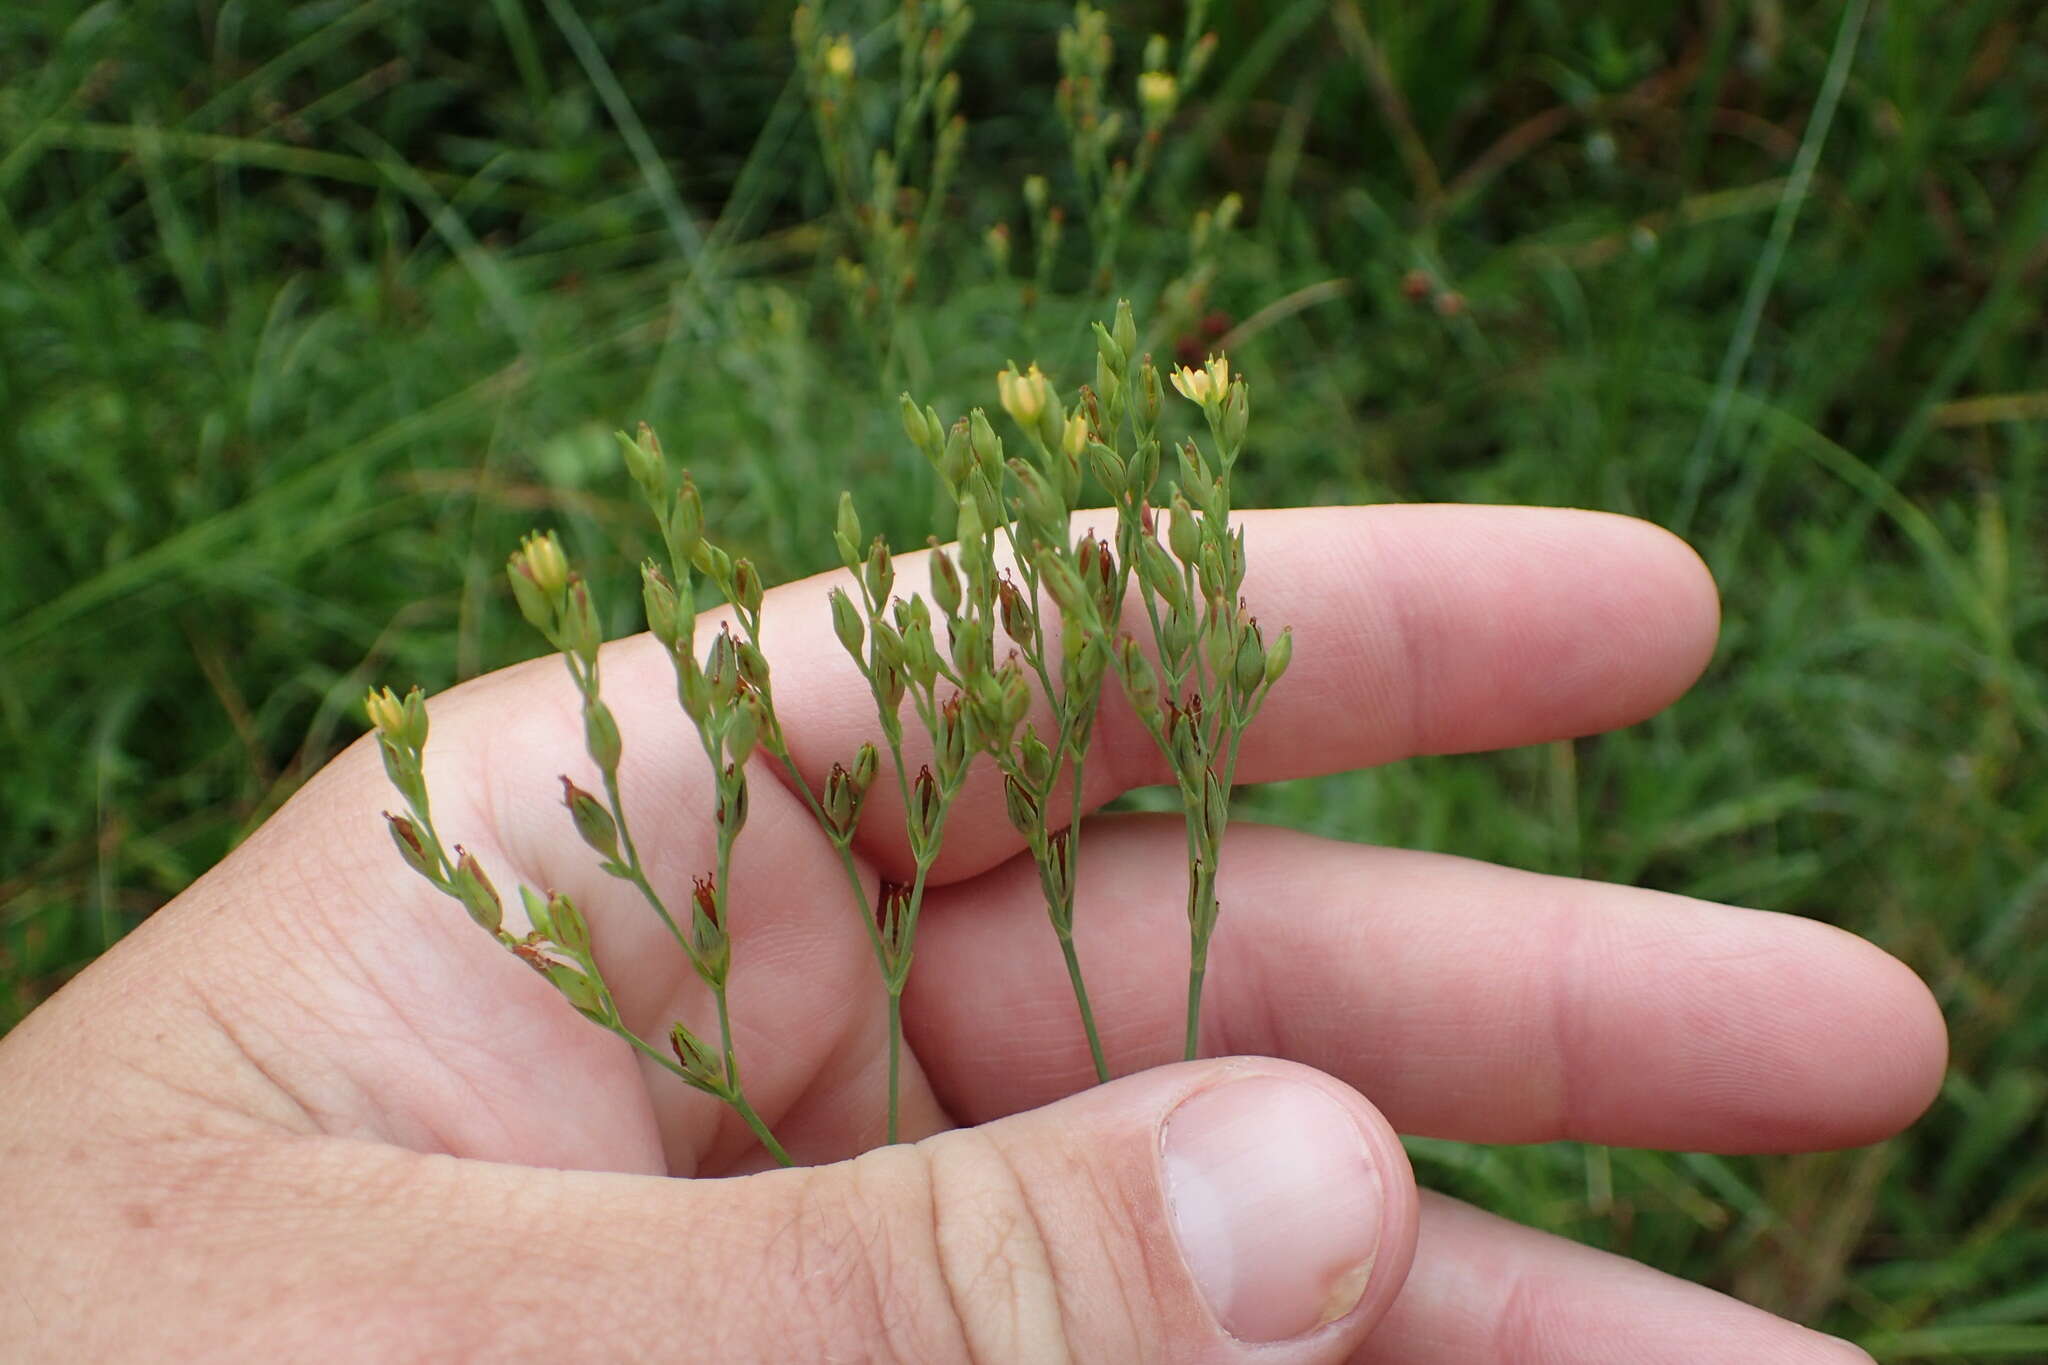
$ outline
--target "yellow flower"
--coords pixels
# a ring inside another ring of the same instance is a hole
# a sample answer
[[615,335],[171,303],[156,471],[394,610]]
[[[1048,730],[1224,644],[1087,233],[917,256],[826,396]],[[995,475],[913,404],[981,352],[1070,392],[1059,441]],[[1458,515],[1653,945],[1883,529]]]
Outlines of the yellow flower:
[[850,78],[854,74],[856,65],[855,51],[848,37],[841,36],[827,47],[824,59],[826,70],[833,76],[840,79]]
[[515,566],[543,592],[551,597],[565,589],[568,579],[568,565],[560,543],[551,531],[544,535],[529,535],[523,538],[519,552],[514,557]]
[[997,380],[1001,405],[1014,421],[1027,431],[1036,431],[1049,402],[1049,384],[1034,362],[1022,376],[1013,367],[998,373]]
[[373,727],[382,733],[395,738],[405,728],[405,714],[402,702],[389,687],[370,690],[365,699],[365,711]]
[[1086,449],[1088,438],[1088,423],[1078,409],[1069,415],[1062,432],[1061,453],[1070,460],[1078,461]]
[[1185,366],[1178,368],[1170,378],[1176,390],[1188,399],[1207,409],[1212,403],[1220,403],[1228,392],[1230,380],[1228,359],[1222,356],[1211,356],[1201,371]]
[[1139,102],[1148,128],[1156,127],[1164,123],[1174,112],[1178,93],[1177,79],[1168,71],[1154,70],[1140,74],[1137,85]]

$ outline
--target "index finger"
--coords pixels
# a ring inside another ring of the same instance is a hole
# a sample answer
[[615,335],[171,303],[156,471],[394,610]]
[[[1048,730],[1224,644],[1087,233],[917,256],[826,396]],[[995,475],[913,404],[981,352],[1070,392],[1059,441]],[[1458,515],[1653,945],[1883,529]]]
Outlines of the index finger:
[[[1716,591],[1702,562],[1681,540],[1645,522],[1609,514],[1566,509],[1393,505],[1246,512],[1247,602],[1272,637],[1283,624],[1295,628],[1295,662],[1246,736],[1237,776],[1247,783],[1319,775],[1426,753],[1467,752],[1586,735],[1633,723],[1659,710],[1690,686],[1711,655],[1719,621]],[[774,669],[777,704],[796,764],[814,787],[877,729],[867,687],[833,638],[826,595],[844,576],[836,573],[793,583],[770,595],[764,646]],[[1108,680],[1085,783],[1083,810],[1094,809],[1130,788],[1172,780],[1113,680]],[[981,763],[950,818],[940,874],[946,881],[973,875],[1016,853],[1023,845],[1004,815],[1000,781]],[[909,862],[899,800],[883,781],[862,824],[862,850],[890,875]],[[923,554],[897,559],[898,590],[906,594],[926,582]]]

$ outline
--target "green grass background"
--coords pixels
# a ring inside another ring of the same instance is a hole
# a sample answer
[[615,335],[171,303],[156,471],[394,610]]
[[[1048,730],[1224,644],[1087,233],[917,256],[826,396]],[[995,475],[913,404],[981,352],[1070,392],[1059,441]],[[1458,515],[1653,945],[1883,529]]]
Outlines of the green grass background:
[[[1727,598],[1723,644],[1702,687],[1667,715],[1623,734],[1490,756],[1435,759],[1252,795],[1253,811],[1340,837],[1425,847],[1818,916],[1874,938],[1930,980],[1954,1030],[1954,1067],[1939,1107],[1907,1136],[1873,1149],[1785,1160],[1415,1143],[1424,1178],[1509,1214],[1640,1258],[1861,1341],[1886,1361],[2048,1360],[2048,817],[2044,445],[2048,445],[2048,12],[2027,0],[1445,2],[1281,0],[1221,7],[1216,67],[1180,119],[1120,263],[1120,287],[1144,303],[1185,266],[1188,213],[1235,189],[1248,205],[1211,300],[1247,328],[1236,359],[1262,379],[1247,501],[1463,500],[1602,506],[1673,526],[1706,554]],[[783,578],[830,560],[828,489],[849,484],[885,530],[914,543],[933,511],[886,397],[908,384],[949,414],[983,401],[998,360],[1035,353],[1076,379],[1096,309],[1078,223],[1049,297],[1030,313],[979,250],[989,224],[1023,225],[1020,177],[1066,164],[1051,102],[1058,4],[987,0],[962,61],[973,138],[886,375],[834,289],[831,195],[791,71],[787,4],[728,0],[50,4],[0,11],[0,1028],[220,857],[356,731],[366,682],[445,684],[533,652],[501,584],[502,553],[532,524],[561,526],[577,555],[627,567],[647,546],[607,432],[644,416],[688,456],[725,530]],[[888,3],[827,7],[890,70]],[[1128,55],[1177,5],[1112,5]],[[1451,318],[1402,289],[1418,269],[1466,300]],[[1841,93],[1823,140],[1816,117],[1833,64]],[[613,590],[617,631],[637,628],[635,594]]]

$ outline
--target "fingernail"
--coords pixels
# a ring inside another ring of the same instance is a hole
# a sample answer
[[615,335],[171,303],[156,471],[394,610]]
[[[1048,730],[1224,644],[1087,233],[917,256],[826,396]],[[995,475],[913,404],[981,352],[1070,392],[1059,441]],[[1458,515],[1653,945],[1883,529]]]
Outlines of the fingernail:
[[1338,1102],[1310,1085],[1274,1077],[1253,1077],[1225,1083],[1188,1098],[1166,1118],[1163,1140],[1164,1183],[1184,1258],[1218,1322],[1234,1337],[1249,1342],[1279,1342],[1303,1335],[1350,1312],[1364,1294],[1378,1244],[1382,1207],[1381,1183],[1360,1127]]

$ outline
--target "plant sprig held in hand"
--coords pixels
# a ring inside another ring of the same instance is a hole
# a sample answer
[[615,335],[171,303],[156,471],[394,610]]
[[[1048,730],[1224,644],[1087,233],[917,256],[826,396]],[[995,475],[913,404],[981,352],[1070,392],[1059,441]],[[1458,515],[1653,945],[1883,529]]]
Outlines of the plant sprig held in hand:
[[[1231,525],[1231,475],[1247,439],[1249,388],[1221,356],[1173,372],[1171,385],[1201,411],[1209,442],[1182,440],[1160,525],[1152,494],[1162,472],[1164,386],[1124,302],[1109,325],[1095,325],[1095,380],[1066,403],[1036,364],[997,375],[997,395],[1026,452],[1012,455],[983,408],[946,425],[933,408],[902,398],[901,421],[958,511],[953,545],[931,544],[927,590],[898,595],[893,554],[880,536],[866,541],[851,494],[842,494],[833,537],[849,583],[829,594],[832,629],[869,691],[879,732],[814,788],[797,766],[778,716],[763,640],[765,589],[757,568],[709,539],[700,494],[686,473],[677,477],[649,427],[619,438],[628,469],[659,524],[667,560],[641,566],[648,627],[673,662],[679,704],[693,725],[711,771],[715,865],[696,879],[680,922],[647,874],[619,793],[623,738],[600,689],[599,629],[589,590],[552,534],[529,535],[507,566],[520,611],[562,654],[580,697],[586,747],[602,792],[560,779],[573,824],[606,873],[633,886],[660,918],[712,994],[720,1027],[716,1046],[677,1022],[662,1049],[628,1030],[596,964],[584,915],[564,896],[520,890],[531,931],[509,933],[497,894],[473,855],[444,847],[432,820],[422,768],[427,716],[421,696],[373,692],[367,704],[389,775],[409,810],[387,818],[406,862],[554,985],[577,1010],[734,1110],[780,1162],[790,1159],[744,1093],[728,1001],[732,866],[748,811],[748,763],[758,752],[777,762],[837,852],[884,989],[889,1030],[885,1139],[899,1138],[903,996],[913,966],[917,926],[952,812],[979,759],[986,758],[1035,867],[1099,1080],[1110,1075],[1074,938],[1086,767],[1107,675],[1113,672],[1166,763],[1181,797],[1189,860],[1186,908],[1190,947],[1184,1055],[1195,1056],[1209,949],[1218,919],[1217,869],[1242,737],[1290,662],[1293,637],[1284,630],[1270,646],[1243,599],[1245,537]],[[854,844],[885,754],[902,808],[910,874],[869,894]],[[731,609],[700,661],[696,644],[698,579],[706,579]],[[1108,494],[1116,543],[1074,525],[1090,477]]]

